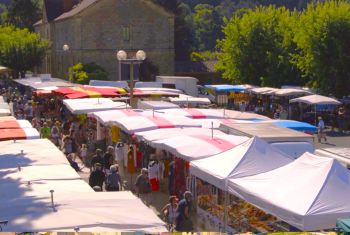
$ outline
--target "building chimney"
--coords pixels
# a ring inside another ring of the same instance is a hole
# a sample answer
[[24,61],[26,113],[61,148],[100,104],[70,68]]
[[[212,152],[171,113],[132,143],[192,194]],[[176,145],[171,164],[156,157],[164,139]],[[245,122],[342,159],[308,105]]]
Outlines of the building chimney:
[[63,8],[64,12],[66,12],[70,11],[73,7],[74,5],[73,0],[63,0]]

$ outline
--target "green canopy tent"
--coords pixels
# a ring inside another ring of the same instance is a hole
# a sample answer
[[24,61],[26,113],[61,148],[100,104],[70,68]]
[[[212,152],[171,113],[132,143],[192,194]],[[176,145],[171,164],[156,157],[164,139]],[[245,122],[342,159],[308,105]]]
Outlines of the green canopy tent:
[[350,234],[350,219],[337,219],[336,226],[336,227],[340,232],[344,232],[346,234]]

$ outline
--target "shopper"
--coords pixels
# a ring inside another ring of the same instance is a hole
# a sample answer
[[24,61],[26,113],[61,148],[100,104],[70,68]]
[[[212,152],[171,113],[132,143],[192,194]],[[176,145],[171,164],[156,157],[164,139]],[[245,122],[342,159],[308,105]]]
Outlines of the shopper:
[[179,202],[176,214],[176,231],[187,232],[191,231],[193,230],[193,226],[192,222],[190,218],[190,213],[192,205],[192,194],[190,191],[186,191],[184,194],[184,198]]
[[135,184],[135,190],[137,195],[148,204],[148,196],[151,192],[151,187],[148,176],[148,169],[146,168],[142,168],[141,173],[141,174],[137,176]]
[[161,211],[163,213],[165,220],[170,227],[176,226],[175,225],[176,213],[178,206],[178,201],[176,196],[170,196],[169,199],[169,203],[165,205]]
[[102,170],[102,165],[100,163],[96,163],[94,166],[94,170],[91,173],[89,179],[89,184],[93,189],[95,186],[99,186],[102,190],[103,187],[103,184],[105,180],[105,175]]
[[319,122],[318,123],[318,142],[320,143],[323,137],[325,141],[326,143],[327,141],[326,134],[324,130],[325,130],[325,124],[322,118],[323,117],[318,117]]
[[105,186],[106,191],[118,191],[120,190],[121,180],[120,176],[118,172],[118,165],[113,165],[110,167],[110,171],[106,177]]

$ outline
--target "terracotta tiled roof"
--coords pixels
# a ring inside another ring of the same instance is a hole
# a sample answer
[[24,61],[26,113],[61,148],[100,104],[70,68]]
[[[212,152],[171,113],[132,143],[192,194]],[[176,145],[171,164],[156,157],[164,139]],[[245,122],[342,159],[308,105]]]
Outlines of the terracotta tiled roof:
[[85,9],[89,7],[95,3],[99,1],[100,0],[83,0],[78,4],[74,6],[72,10],[69,11],[62,14],[55,19],[55,21],[62,20],[68,18],[69,18],[78,14]]

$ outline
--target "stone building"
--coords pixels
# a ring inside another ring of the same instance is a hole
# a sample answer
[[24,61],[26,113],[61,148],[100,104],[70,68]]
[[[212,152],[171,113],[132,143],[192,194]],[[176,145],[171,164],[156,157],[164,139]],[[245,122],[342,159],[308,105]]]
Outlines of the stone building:
[[[54,77],[68,78],[68,67],[79,62],[86,63],[94,62],[106,69],[110,80],[118,80],[121,72],[122,79],[128,78],[129,65],[119,65],[115,55],[118,50],[125,50],[131,56],[141,49],[147,53],[147,62],[143,64],[141,70],[147,70],[146,66],[163,75],[173,75],[175,54],[174,47],[174,15],[151,0],[44,0],[43,19],[34,25],[35,29],[42,37],[52,42],[51,50],[43,62],[39,72],[44,73],[51,73]],[[139,67],[135,65],[135,73],[137,79]],[[63,45],[68,45],[65,51]]]

